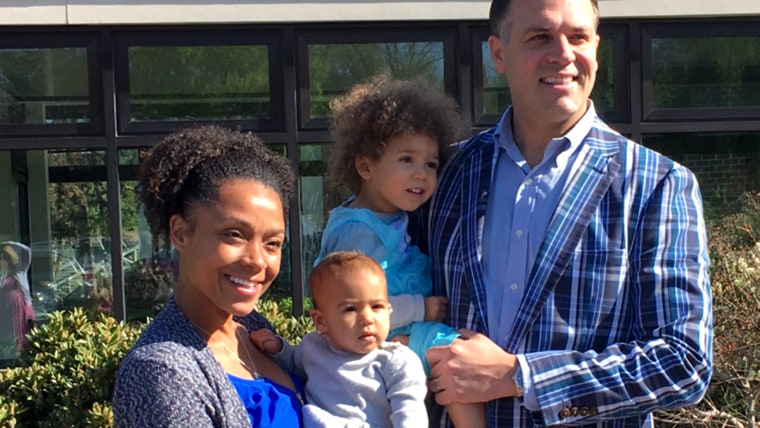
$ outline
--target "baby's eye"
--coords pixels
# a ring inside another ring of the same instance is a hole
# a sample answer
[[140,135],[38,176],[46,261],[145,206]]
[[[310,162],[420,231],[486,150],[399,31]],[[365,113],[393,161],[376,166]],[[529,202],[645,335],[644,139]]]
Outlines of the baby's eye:
[[344,307],[343,312],[355,312],[356,310],[357,309],[353,306],[346,306],[348,307]]
[[404,156],[400,158],[399,161],[406,163],[411,163],[413,160],[411,156]]
[[427,163],[427,167],[431,169],[437,170],[439,166],[439,163],[437,162],[432,161]]

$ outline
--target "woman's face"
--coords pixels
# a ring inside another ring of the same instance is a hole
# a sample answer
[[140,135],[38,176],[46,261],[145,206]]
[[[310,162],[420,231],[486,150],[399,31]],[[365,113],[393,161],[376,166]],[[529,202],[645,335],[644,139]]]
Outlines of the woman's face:
[[223,182],[218,189],[218,200],[205,204],[197,204],[192,210],[188,219],[175,214],[170,221],[170,234],[172,242],[179,252],[179,269],[175,298],[184,305],[188,304],[200,311],[211,312],[215,308],[224,313],[243,316],[252,312],[257,301],[268,288],[279,272],[282,248],[285,238],[285,226],[283,206],[278,195],[273,189],[253,180],[237,179]]

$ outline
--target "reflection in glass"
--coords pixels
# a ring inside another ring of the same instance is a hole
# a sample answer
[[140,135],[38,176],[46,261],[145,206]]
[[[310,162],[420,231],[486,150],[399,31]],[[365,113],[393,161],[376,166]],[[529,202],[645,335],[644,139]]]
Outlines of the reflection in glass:
[[329,103],[331,99],[341,95],[354,84],[364,82],[377,75],[385,72],[396,78],[407,79],[417,77],[425,79],[435,87],[444,90],[443,73],[443,42],[401,42],[395,43],[316,44],[308,45],[309,78],[311,117],[324,117],[329,115]]
[[[495,71],[487,41],[483,41],[481,45],[481,51],[483,67],[483,109],[482,114],[502,114],[511,102],[511,94],[506,77]],[[591,95],[597,112],[613,111],[615,106],[614,93],[613,39],[602,39],[598,51],[599,66],[596,83]]]
[[164,247],[163,241],[153,239],[146,219],[140,210],[136,190],[136,180],[141,150],[131,149],[119,151],[119,162],[121,174],[121,193],[122,265],[124,277],[126,316],[127,320],[143,320],[147,317],[154,317],[169,299],[174,285],[177,259],[176,253]]
[[29,348],[29,342],[26,336],[34,325],[35,317],[28,278],[28,272],[31,261],[31,249],[22,243],[14,241],[2,241],[0,245],[0,360],[9,360],[17,358],[23,351]]
[[33,248],[48,254],[50,263],[49,280],[45,287],[54,306],[65,308],[83,306],[110,312],[112,301],[112,277],[107,205],[107,192],[104,151],[48,151],[47,156],[49,182],[47,188],[49,206],[50,228],[49,240],[33,241]]
[[299,145],[299,165],[301,193],[301,217],[303,246],[302,253],[302,260],[304,272],[304,278],[308,276],[319,253],[322,233],[328,217],[329,211],[347,199],[350,194],[347,189],[336,186],[326,178],[327,162],[332,146],[329,142],[325,144],[305,144]]
[[651,42],[653,68],[654,108],[743,107],[760,106],[760,37],[705,37],[703,38],[653,38]]
[[[0,241],[16,241],[27,245],[31,251],[28,279],[35,323],[45,322],[49,311],[80,306],[93,310],[110,312],[112,303],[112,264],[108,226],[105,151],[75,150],[30,150],[12,152],[0,151],[0,194],[9,196],[5,204],[0,204]],[[13,174],[2,174],[6,171],[13,171]]]
[[192,46],[130,47],[128,51],[131,112],[133,122],[166,120],[171,121],[215,120],[240,120],[271,117],[269,86],[269,62],[267,45],[251,46]]
[[89,100],[87,54],[86,48],[40,48],[38,49],[0,49],[0,124],[48,124],[89,123]]
[[511,102],[511,95],[506,77],[496,72],[491,56],[489,47],[487,41],[481,42],[481,50],[483,70],[483,114],[501,114]]

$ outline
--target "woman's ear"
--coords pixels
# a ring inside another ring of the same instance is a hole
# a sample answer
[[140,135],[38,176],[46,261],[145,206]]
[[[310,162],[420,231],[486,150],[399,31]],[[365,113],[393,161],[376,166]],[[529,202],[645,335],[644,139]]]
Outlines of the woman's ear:
[[369,180],[371,177],[371,173],[372,161],[366,157],[362,156],[357,156],[355,159],[355,166],[356,170],[360,177],[364,180]]
[[319,309],[312,309],[308,312],[315,326],[317,331],[321,333],[326,333],[327,329],[324,321],[324,317],[322,313]]
[[190,225],[182,216],[175,214],[169,219],[169,237],[174,247],[180,250],[186,244],[190,229]]

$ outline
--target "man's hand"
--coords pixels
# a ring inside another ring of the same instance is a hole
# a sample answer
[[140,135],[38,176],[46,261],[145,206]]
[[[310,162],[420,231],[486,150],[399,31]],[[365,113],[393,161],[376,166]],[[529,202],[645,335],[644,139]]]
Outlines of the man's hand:
[[428,386],[435,395],[436,402],[444,406],[453,403],[470,403],[491,401],[498,398],[516,396],[516,390],[513,377],[518,362],[515,356],[506,352],[484,335],[465,329],[460,329],[461,337],[448,346],[431,347],[425,354],[432,369]]
[[424,297],[425,312],[424,317],[424,321],[435,321],[442,322],[446,319],[448,308],[448,301],[447,297],[437,296]]
[[268,329],[261,329],[250,332],[250,340],[262,351],[268,354],[275,354],[281,351],[283,347],[282,340],[275,333]]

